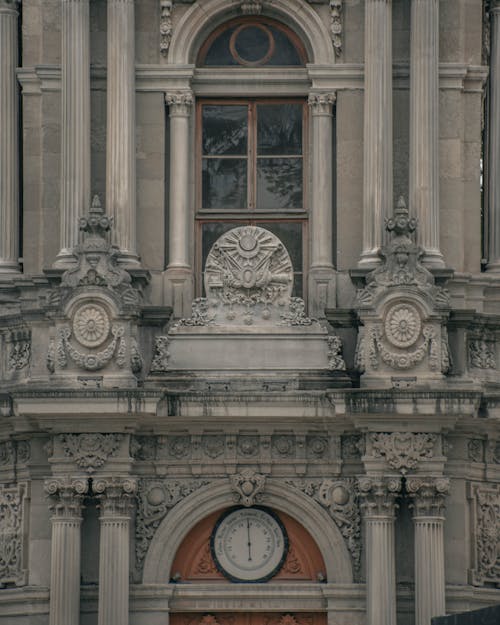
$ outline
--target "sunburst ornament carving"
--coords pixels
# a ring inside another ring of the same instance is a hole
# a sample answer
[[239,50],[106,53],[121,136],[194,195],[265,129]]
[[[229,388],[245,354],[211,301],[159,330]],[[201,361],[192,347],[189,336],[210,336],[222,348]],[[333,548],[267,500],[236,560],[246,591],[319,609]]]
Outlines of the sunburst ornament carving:
[[391,344],[399,348],[406,348],[411,346],[416,343],[420,335],[422,325],[420,315],[417,309],[412,305],[408,303],[402,303],[394,306],[390,309],[386,316],[385,323],[385,333],[388,340]]
[[97,304],[85,304],[79,307],[73,318],[73,332],[74,336],[79,343],[85,347],[92,348],[96,347],[105,342],[109,335],[111,325],[108,313],[105,308]]

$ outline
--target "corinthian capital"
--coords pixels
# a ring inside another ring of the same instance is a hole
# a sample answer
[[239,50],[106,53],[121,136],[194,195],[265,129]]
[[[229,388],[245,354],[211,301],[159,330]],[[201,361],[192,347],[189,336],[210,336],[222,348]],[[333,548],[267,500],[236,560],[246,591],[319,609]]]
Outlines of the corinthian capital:
[[80,519],[83,507],[83,501],[85,496],[88,492],[89,484],[86,478],[67,479],[65,478],[53,478],[45,481],[44,488],[50,500],[49,507],[55,518]]
[[358,479],[358,485],[361,498],[361,507],[366,518],[372,516],[382,516],[393,517],[397,508],[396,499],[399,495],[401,490],[401,479],[397,477],[362,477]]
[[332,106],[336,100],[336,92],[325,93],[313,92],[309,94],[308,101],[309,106],[313,115],[327,114],[331,114]]
[[111,477],[109,478],[103,478],[95,480],[93,484],[93,492],[97,495],[101,512],[101,516],[129,516],[133,506],[135,496],[137,492],[137,480],[127,477]]
[[166,103],[170,108],[170,115],[189,115],[193,104],[193,93],[189,90],[183,90],[185,91],[170,92],[165,94],[165,99]]
[[423,516],[442,517],[444,512],[446,496],[449,494],[450,486],[449,478],[431,478],[413,477],[406,480],[406,489],[408,494],[412,499],[410,506],[413,511],[414,518]]

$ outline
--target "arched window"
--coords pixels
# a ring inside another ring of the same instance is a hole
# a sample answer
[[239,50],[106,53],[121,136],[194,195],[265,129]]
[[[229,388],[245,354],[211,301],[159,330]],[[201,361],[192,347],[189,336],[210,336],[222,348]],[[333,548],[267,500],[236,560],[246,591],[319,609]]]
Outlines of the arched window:
[[[306,234],[308,215],[306,184],[307,174],[308,110],[306,97],[233,97],[229,94],[223,98],[198,98],[197,103],[197,190],[196,197],[198,294],[202,294],[202,272],[210,247],[227,230],[242,224],[258,225],[271,231],[282,241],[289,252],[294,266],[294,295],[305,295],[304,270],[306,263]],[[283,67],[284,74],[290,66],[304,66],[307,59],[302,44],[289,29],[271,19],[244,18],[230,21],[211,34],[200,48],[197,66],[247,69],[254,72],[260,67]]]

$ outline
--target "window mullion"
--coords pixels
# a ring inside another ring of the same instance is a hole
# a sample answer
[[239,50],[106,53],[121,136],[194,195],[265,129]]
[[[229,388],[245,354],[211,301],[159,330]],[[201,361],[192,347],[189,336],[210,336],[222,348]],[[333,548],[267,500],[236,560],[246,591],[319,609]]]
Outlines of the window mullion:
[[256,105],[254,101],[249,104],[248,150],[248,208],[253,211],[256,207],[256,192],[255,188],[256,164],[256,125],[257,121],[256,116]]

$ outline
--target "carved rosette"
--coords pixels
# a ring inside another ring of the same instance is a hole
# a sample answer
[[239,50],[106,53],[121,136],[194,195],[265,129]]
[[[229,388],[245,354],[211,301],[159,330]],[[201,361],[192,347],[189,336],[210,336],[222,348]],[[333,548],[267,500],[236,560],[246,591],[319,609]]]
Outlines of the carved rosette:
[[66,478],[53,478],[45,481],[44,488],[50,502],[49,507],[53,515],[53,519],[64,519],[81,520],[82,516],[83,502],[85,497],[89,491],[89,483],[87,478],[70,479]]
[[137,498],[137,509],[135,529],[135,568],[137,577],[140,577],[147,551],[157,528],[170,510],[187,496],[210,483],[208,480],[191,480],[140,480]]
[[470,493],[472,511],[474,544],[473,545],[473,567],[471,571],[471,584],[482,587],[486,582],[500,584],[500,554],[498,548],[500,541],[500,485],[471,484]]
[[359,494],[356,480],[351,478],[341,478],[343,479],[286,480],[287,484],[299,490],[319,503],[325,508],[341,532],[351,556],[355,573],[359,574],[361,566],[361,519],[359,501]]
[[118,450],[123,438],[123,434],[113,434],[85,433],[83,434],[67,434],[59,435],[59,440],[65,455],[70,458],[82,469],[91,474],[104,465],[110,457],[114,456]]
[[426,517],[443,518],[444,514],[446,498],[450,490],[450,481],[446,478],[428,478],[412,477],[407,479],[406,484],[406,490],[411,499],[410,507],[413,511],[414,518],[421,517]]
[[377,458],[384,458],[388,465],[392,468],[399,471],[404,475],[409,471],[417,468],[421,460],[433,458],[434,450],[437,439],[437,435],[429,433],[393,432],[389,433],[369,433],[368,438],[373,456]]
[[365,518],[378,517],[394,518],[396,510],[398,506],[396,501],[400,494],[402,483],[400,478],[396,477],[381,478],[377,477],[362,477],[358,479],[358,486],[361,499],[361,508],[364,514]]
[[23,483],[12,487],[0,486],[0,589],[7,584],[24,585],[27,581],[27,572],[24,568],[24,549],[23,538],[25,531],[25,523],[27,511],[25,509],[25,497],[26,487]]
[[137,481],[129,477],[123,478],[114,476],[109,478],[101,478],[94,481],[92,487],[94,493],[97,497],[99,501],[99,507],[101,511],[101,518],[108,517],[129,517],[134,507],[134,499],[137,492]]
[[173,31],[172,18],[173,0],[160,0],[160,52],[163,57],[166,57],[169,49]]
[[266,478],[264,475],[257,473],[250,469],[245,469],[239,473],[230,476],[230,483],[232,488],[235,492],[234,497],[235,501],[242,504],[243,506],[250,507],[259,501],[265,486]]

